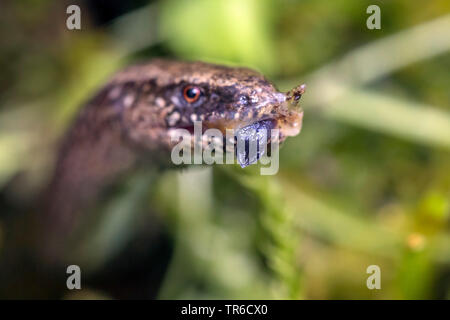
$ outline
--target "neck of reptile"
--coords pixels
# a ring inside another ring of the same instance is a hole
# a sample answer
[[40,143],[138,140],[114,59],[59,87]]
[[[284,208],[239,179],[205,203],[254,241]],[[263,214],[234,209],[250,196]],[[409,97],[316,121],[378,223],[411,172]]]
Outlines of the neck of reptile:
[[105,190],[134,167],[137,161],[137,153],[125,141],[121,120],[121,115],[113,108],[107,106],[88,104],[82,111],[64,139],[56,161],[56,167],[47,190],[45,190],[41,209],[38,215],[39,245],[38,251],[43,259],[52,262],[59,260],[66,248],[68,240],[76,236],[81,223],[86,220],[89,212]]

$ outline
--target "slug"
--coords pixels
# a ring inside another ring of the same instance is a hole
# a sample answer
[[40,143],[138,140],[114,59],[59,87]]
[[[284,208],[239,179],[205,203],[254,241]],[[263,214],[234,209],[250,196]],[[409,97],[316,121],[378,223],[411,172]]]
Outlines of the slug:
[[[131,66],[115,74],[107,84],[94,95],[81,110],[62,141],[53,175],[43,197],[42,208],[36,217],[41,225],[38,244],[44,255],[53,259],[64,249],[66,238],[75,232],[84,212],[95,204],[104,189],[125,173],[139,165],[171,167],[170,150],[175,146],[171,138],[171,131],[182,128],[192,132],[194,121],[202,121],[203,129],[216,128],[225,134],[225,129],[234,129],[242,139],[251,139],[251,132],[274,129],[279,129],[279,142],[300,132],[303,113],[296,105],[305,89],[304,85],[282,94],[261,73],[245,68],[236,68],[204,63],[155,59],[150,62]],[[243,167],[257,161],[241,155],[238,160]]]

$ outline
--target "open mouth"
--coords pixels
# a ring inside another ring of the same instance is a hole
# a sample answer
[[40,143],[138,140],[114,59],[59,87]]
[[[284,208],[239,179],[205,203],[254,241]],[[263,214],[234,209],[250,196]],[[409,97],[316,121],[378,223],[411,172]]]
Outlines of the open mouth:
[[[233,152],[237,161],[242,168],[256,163],[265,155],[270,156],[271,151],[274,147],[278,149],[278,144],[283,142],[287,137],[296,135],[300,132],[303,113],[299,112],[287,111],[289,112],[277,114],[272,118],[266,118],[245,124],[233,121],[232,124],[222,122],[223,127],[219,130],[217,124],[207,123],[206,127],[200,124],[200,127],[190,126],[182,127],[181,129],[187,130],[191,135],[190,143],[195,145],[199,144],[209,149],[214,146],[212,149],[218,151],[223,154]],[[206,131],[211,128],[218,129],[221,141],[220,148],[216,145],[218,136],[214,135],[212,137],[207,135]],[[231,136],[227,129],[231,129]]]

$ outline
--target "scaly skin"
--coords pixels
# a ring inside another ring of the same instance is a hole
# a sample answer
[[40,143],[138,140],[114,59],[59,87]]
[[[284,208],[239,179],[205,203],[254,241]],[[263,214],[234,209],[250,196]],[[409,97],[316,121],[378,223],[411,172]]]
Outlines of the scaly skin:
[[[185,62],[155,59],[148,63],[132,66],[117,74],[82,109],[65,137],[57,159],[56,168],[44,198],[43,208],[37,216],[41,225],[38,244],[44,256],[53,261],[64,249],[66,239],[76,231],[83,213],[96,202],[104,189],[141,162],[153,165],[170,165],[170,151],[174,144],[170,138],[171,130],[179,128],[192,129],[193,121],[202,121],[204,128],[217,128],[223,132],[227,129],[238,129],[262,120],[271,120],[274,128],[280,129],[280,141],[299,133],[303,113],[297,109],[288,108],[287,100],[298,100],[305,88],[300,86],[287,96],[279,91],[259,73],[245,68],[233,68],[198,62]],[[187,85],[194,85],[202,89],[202,95],[196,103],[189,104],[183,97],[183,89]]]

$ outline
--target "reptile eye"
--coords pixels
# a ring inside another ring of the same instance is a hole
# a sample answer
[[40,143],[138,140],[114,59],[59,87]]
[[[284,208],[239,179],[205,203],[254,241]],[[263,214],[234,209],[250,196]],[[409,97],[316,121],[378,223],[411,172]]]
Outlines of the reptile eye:
[[201,94],[201,90],[199,87],[188,85],[183,90],[183,96],[185,100],[189,103],[193,103],[195,102],[200,98]]

